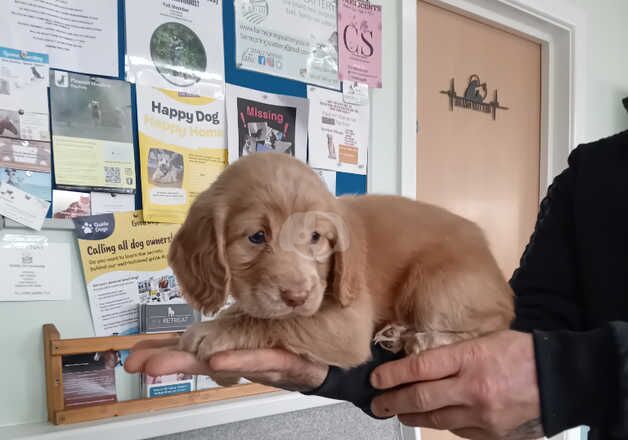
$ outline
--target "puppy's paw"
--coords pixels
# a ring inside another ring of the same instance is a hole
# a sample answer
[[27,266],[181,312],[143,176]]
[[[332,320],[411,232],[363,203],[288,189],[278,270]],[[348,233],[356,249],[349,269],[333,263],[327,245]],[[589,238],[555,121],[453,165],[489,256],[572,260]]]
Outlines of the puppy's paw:
[[221,351],[236,349],[235,339],[231,336],[229,331],[225,326],[221,325],[220,320],[196,323],[189,327],[181,337],[179,343],[179,349],[193,353],[201,360],[206,360],[214,354]]
[[408,331],[407,327],[395,324],[391,324],[386,326],[376,333],[373,339],[374,343],[379,345],[383,348],[394,353],[397,353],[404,348],[403,335]]

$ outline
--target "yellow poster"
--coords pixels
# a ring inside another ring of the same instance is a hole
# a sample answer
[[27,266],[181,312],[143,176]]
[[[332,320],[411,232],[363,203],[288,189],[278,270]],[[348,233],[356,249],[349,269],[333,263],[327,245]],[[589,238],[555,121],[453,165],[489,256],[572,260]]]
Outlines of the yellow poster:
[[189,207],[198,194],[208,188],[225,167],[227,162],[227,154],[225,136],[224,100],[209,97],[191,96],[185,93],[143,86],[137,86],[137,95],[141,174],[144,218],[148,221],[172,223],[183,223]]
[[172,271],[168,266],[167,257],[170,244],[180,225],[160,223],[145,223],[141,210],[74,218],[75,228],[96,336],[133,334],[138,332],[138,303],[180,303],[185,302]]

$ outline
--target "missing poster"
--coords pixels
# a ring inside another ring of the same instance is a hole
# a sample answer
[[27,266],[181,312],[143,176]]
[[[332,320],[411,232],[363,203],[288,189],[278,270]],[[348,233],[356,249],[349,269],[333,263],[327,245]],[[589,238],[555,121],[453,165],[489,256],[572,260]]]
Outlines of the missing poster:
[[142,86],[137,86],[140,155],[144,219],[148,221],[172,223],[183,223],[189,207],[199,193],[207,189],[224,169],[227,162],[227,154],[225,130],[225,104],[223,100],[200,96],[191,96],[187,93]]
[[338,42],[336,0],[235,0],[236,54],[236,64],[241,68],[327,87],[338,89]]
[[365,84],[376,89],[382,87],[381,71],[382,53],[382,25],[381,10],[382,6],[373,4],[367,0],[338,0],[339,58],[339,76],[341,80],[352,81]]
[[50,58],[50,66],[55,68],[118,77],[118,0],[48,0],[44,1],[0,0],[0,30],[0,46],[17,47],[48,54]]
[[295,97],[273,94],[231,85],[227,85],[227,115],[230,122],[228,128],[229,162],[231,163],[241,157],[259,152],[279,152],[291,155],[305,162],[307,158],[307,118],[308,113],[307,100]]
[[136,184],[132,125],[130,84],[122,81],[61,71],[52,70],[50,80],[50,97],[53,141],[55,182],[58,187],[66,188],[101,189],[120,192],[134,193]]
[[311,167],[356,174],[366,174],[367,168],[367,154],[369,142],[369,124],[370,112],[368,103],[361,105],[353,104],[346,102],[342,93],[311,86],[308,89],[308,96],[310,105],[308,131],[309,135],[309,163]]
[[139,84],[183,91],[201,96],[210,96],[222,99],[224,92],[224,60],[222,18],[222,0],[172,0],[147,3],[143,1],[126,1],[126,37],[127,43],[126,74],[129,81]]
[[147,303],[180,303],[184,302],[176,280],[167,262],[167,256],[170,244],[179,226],[165,223],[145,223],[140,210],[122,213],[104,214],[74,219],[75,228],[96,336],[135,334],[139,332],[138,304]]

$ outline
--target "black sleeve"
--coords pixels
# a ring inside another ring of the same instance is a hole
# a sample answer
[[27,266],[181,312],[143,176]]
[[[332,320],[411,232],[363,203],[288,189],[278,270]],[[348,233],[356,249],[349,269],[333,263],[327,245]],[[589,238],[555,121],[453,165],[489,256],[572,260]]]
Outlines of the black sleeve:
[[370,383],[370,374],[376,367],[386,362],[394,360],[403,357],[403,353],[395,354],[383,349],[378,345],[373,344],[371,348],[372,354],[372,360],[352,369],[346,370],[336,367],[330,367],[328,374],[322,385],[315,389],[308,392],[303,392],[303,394],[310,395],[316,395],[329,398],[348,401],[352,403],[364,411],[368,416],[375,417],[371,412],[370,408],[371,400],[377,395],[383,392],[372,387]]
[[510,283],[515,293],[516,317],[512,326],[515,330],[534,331],[535,354],[541,403],[542,422],[546,436],[552,436],[566,429],[580,425],[595,426],[624,433],[617,438],[628,438],[628,366],[628,323],[610,323],[605,327],[589,331],[583,331],[582,309],[577,296],[577,268],[574,246],[577,237],[573,222],[572,196],[578,171],[578,148],[569,158],[569,168],[555,179],[542,203],[534,232]]
[[520,266],[514,273],[510,283],[515,293],[515,303],[516,317],[512,325],[513,329],[525,331],[536,329],[548,330],[561,329],[580,330],[582,318],[576,295],[576,277],[575,258],[573,249],[574,229],[572,214],[572,194],[576,172],[575,155],[571,154],[569,162],[570,166],[557,177],[549,188],[546,197],[542,200],[534,231],[520,261]]

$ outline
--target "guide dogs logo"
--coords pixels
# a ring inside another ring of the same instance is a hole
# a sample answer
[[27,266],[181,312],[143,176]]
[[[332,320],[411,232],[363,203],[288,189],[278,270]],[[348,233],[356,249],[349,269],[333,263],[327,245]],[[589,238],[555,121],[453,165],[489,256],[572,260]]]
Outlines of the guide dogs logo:
[[241,14],[246,20],[255,25],[259,25],[268,17],[269,13],[269,8],[267,0],[242,0],[241,5]]
[[469,77],[467,86],[463,96],[458,96],[455,87],[455,81],[453,77],[450,81],[450,86],[449,90],[440,91],[441,94],[449,95],[449,105],[450,111],[454,111],[454,107],[458,107],[490,114],[495,121],[497,109],[504,110],[508,110],[508,107],[501,106],[499,102],[497,89],[494,90],[493,100],[490,102],[485,102],[488,94],[487,82],[481,82],[479,75],[474,74]]

